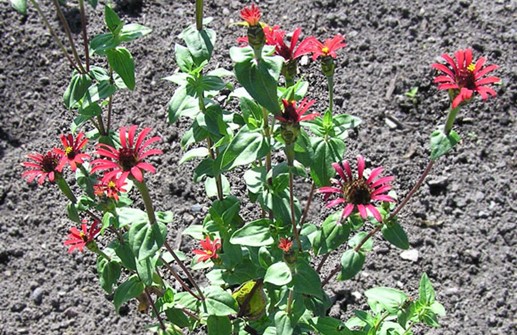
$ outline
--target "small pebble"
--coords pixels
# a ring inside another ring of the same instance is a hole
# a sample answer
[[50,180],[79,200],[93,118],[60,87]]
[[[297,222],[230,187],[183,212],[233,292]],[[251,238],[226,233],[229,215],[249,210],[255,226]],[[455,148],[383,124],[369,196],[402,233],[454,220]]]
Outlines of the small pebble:
[[413,262],[417,262],[419,257],[419,255],[418,250],[414,249],[409,249],[411,250],[406,250],[401,253],[400,252],[400,257],[405,260],[408,260]]

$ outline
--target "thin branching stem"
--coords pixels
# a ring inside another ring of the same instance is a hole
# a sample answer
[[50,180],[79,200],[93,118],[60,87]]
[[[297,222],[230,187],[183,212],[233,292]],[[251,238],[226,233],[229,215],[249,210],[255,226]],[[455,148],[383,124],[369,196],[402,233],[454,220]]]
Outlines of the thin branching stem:
[[143,289],[151,306],[160,324],[161,329],[164,331],[166,331],[166,326],[158,310],[155,305],[147,287]]
[[80,11],[81,19],[82,31],[84,48],[85,56],[86,72],[89,72],[90,65],[89,50],[88,45],[87,24],[87,20],[86,13],[84,5],[84,0],[79,0]]

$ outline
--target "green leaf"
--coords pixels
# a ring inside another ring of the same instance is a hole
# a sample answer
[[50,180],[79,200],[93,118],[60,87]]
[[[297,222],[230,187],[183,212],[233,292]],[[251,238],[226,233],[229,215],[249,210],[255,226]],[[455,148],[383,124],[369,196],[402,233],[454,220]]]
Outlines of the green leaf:
[[[205,181],[205,185],[206,195],[209,198],[216,198],[218,195],[217,185],[216,178],[212,177],[207,177]],[[226,176],[222,175],[221,176],[222,192],[224,196],[226,196],[231,194],[231,189],[230,184]]]
[[[351,248],[355,248],[368,234],[367,232],[358,232],[354,237],[350,239],[348,243]],[[365,253],[371,251],[373,248],[373,240],[371,237],[361,246],[360,251],[365,252]]]
[[123,23],[118,16],[115,11],[108,6],[106,4],[105,9],[105,21],[106,25],[111,32],[115,35],[119,34],[118,33],[121,29],[123,25]]
[[275,315],[275,322],[276,334],[279,335],[292,335],[294,331],[293,325],[291,320],[288,315],[285,311],[278,311]]
[[129,242],[134,253],[138,261],[140,261],[152,256],[161,248],[164,243],[167,232],[166,225],[160,222],[158,222],[152,225],[147,222],[140,222],[131,225],[129,232]]
[[[116,92],[117,88],[108,81],[103,81],[91,86],[90,86],[88,90],[84,96],[81,100],[81,109],[79,112],[84,115],[88,108],[92,108],[91,105],[95,104],[99,101],[107,98]],[[100,106],[96,106],[96,108]]]
[[107,294],[111,294],[113,290],[113,286],[117,283],[121,273],[121,267],[119,263],[114,261],[109,261],[105,258],[100,256],[97,259],[97,271],[99,275],[99,282],[101,286],[106,292]]
[[336,173],[332,166],[332,163],[340,161],[342,158],[346,149],[345,143],[340,138],[327,138],[326,140],[323,138],[311,138],[312,145],[314,153],[313,158],[313,163],[311,166],[311,176],[318,187],[324,186],[330,184],[330,178],[334,177]]
[[153,277],[155,273],[156,264],[158,259],[157,255],[154,256],[156,257],[149,257],[142,260],[140,260],[136,261],[136,269],[140,279],[141,279],[145,286],[151,286],[153,283]]
[[384,238],[392,244],[397,247],[406,250],[410,247],[408,238],[406,234],[401,225],[397,222],[387,222],[383,227],[381,231]]
[[197,66],[200,66],[203,62],[208,61],[211,57],[214,46],[216,39],[216,34],[214,30],[210,29],[197,30],[196,25],[191,25],[184,30],[180,35],[180,36],[185,42]]
[[232,333],[232,325],[229,318],[226,316],[220,316],[210,315],[207,320],[208,334],[209,335],[231,335]]
[[376,287],[363,292],[368,299],[368,303],[372,306],[372,303],[378,303],[387,311],[392,315],[396,315],[399,310],[404,305],[408,298],[406,294],[402,291],[391,288],[383,287]]
[[122,304],[123,304],[131,299],[136,297],[140,295],[144,291],[144,287],[143,283],[139,280],[136,274],[128,278],[128,280],[121,284],[115,291],[113,299],[116,311],[118,312]]
[[130,52],[126,48],[120,47],[116,47],[118,48],[107,50],[106,52],[108,59],[109,64],[117,74],[121,77],[125,84],[130,90],[134,90],[135,86],[135,67],[133,58]]
[[206,306],[208,315],[221,316],[225,316],[233,314],[238,312],[238,306],[236,301],[229,292],[225,291],[221,287],[217,286],[210,286],[206,288],[205,287],[204,291]]
[[194,67],[194,61],[192,57],[192,56],[187,48],[179,44],[175,44],[175,54],[176,62],[179,67],[182,71],[189,74]]
[[81,223],[81,219],[79,216],[77,208],[75,204],[71,202],[69,202],[67,206],[67,214],[70,220],[75,221],[73,222]]
[[179,163],[180,165],[186,162],[190,161],[194,159],[207,157],[209,153],[209,150],[205,147],[198,147],[200,148],[195,148],[190,150],[186,152],[180,160]]
[[176,90],[168,105],[168,115],[169,123],[173,123],[177,121],[181,116],[186,116],[194,118],[200,113],[199,104],[198,100],[192,96],[187,94],[187,89],[183,86],[176,89]]
[[365,260],[365,256],[363,252],[355,252],[354,249],[349,249],[342,255],[341,262],[342,267],[341,272],[339,276],[339,280],[347,280],[353,278],[362,268],[364,264]]
[[447,137],[442,130],[435,130],[431,135],[431,160],[435,160],[449,152],[461,139],[459,135],[458,135],[453,129]]
[[293,278],[294,291],[301,294],[322,297],[324,293],[323,292],[321,286],[321,282],[318,274],[313,267],[308,264],[305,260],[300,260],[296,263],[295,272]]
[[317,317],[310,320],[310,324],[317,333],[323,335],[352,335],[352,333],[345,325],[342,321],[331,317]]
[[92,82],[90,76],[87,74],[73,73],[70,83],[64,93],[63,97],[64,103],[67,109],[71,109],[75,104],[81,100],[88,90]]
[[100,55],[105,55],[106,51],[116,48],[120,44],[117,38],[111,33],[106,33],[102,34],[99,34],[93,37],[90,42],[90,52]]
[[291,271],[289,267],[286,263],[282,261],[272,265],[268,268],[264,277],[264,282],[274,284],[272,285],[281,286],[289,284],[293,280]]
[[11,6],[19,13],[23,15],[26,15],[27,13],[27,0],[10,0]]
[[234,137],[225,151],[224,150],[221,167],[222,169],[229,170],[237,166],[250,164],[254,161],[263,157],[269,152],[270,147],[266,139],[263,135],[261,131],[250,131],[247,126],[243,126],[239,131],[235,137]]
[[184,328],[190,326],[190,324],[189,319],[182,310],[175,308],[169,308],[165,310],[165,311],[168,321],[169,321],[181,328]]
[[98,0],[87,0],[90,5],[93,9],[95,9],[98,3]]
[[254,101],[245,97],[240,97],[240,108],[242,112],[244,120],[249,129],[253,130],[254,129],[261,127],[263,119],[263,114],[260,106]]
[[124,235],[124,241],[125,242],[121,243],[117,240],[111,243],[112,248],[115,250],[116,254],[120,259],[125,267],[131,270],[137,271],[136,270],[136,266],[135,255],[134,255],[130,246],[127,242],[127,235]]
[[442,317],[446,315],[446,311],[443,305],[440,303],[436,301],[434,301],[431,305],[430,307],[431,311],[438,315],[438,316],[442,316]]
[[139,209],[131,208],[117,208],[116,210],[118,217],[120,227],[130,226],[134,224],[147,223],[148,219],[147,213]]
[[233,233],[230,240],[231,243],[236,244],[255,247],[265,246],[270,245],[274,243],[274,239],[272,238],[270,229],[271,221],[268,219],[259,219],[248,223]]
[[347,224],[346,220],[341,221],[342,211],[338,211],[327,217],[323,223],[320,233],[316,235],[313,242],[314,248],[318,255],[325,254],[340,247],[342,244],[348,240],[350,233],[350,224]]
[[434,312],[430,310],[426,310],[424,314],[419,315],[419,320],[425,324],[432,327],[439,327],[440,325],[438,321],[438,315],[434,313]]
[[254,58],[253,50],[250,46],[242,48],[233,46],[230,50],[230,56],[235,64],[234,69],[239,82],[253,98],[253,99],[272,113],[276,115],[280,114],[280,108],[278,103],[277,92],[278,79],[284,62],[283,58],[279,56],[267,56],[273,49],[269,47],[264,47],[262,59],[258,63]]
[[136,23],[132,23],[123,26],[118,36],[118,40],[121,42],[126,42],[134,40],[144,36],[147,35],[152,32],[152,29]]
[[431,306],[435,301],[435,297],[436,297],[435,291],[425,271],[422,275],[419,286],[419,301],[423,304],[427,306]]
[[219,91],[226,87],[226,83],[219,77],[215,76],[206,75],[201,78],[201,84],[203,91]]

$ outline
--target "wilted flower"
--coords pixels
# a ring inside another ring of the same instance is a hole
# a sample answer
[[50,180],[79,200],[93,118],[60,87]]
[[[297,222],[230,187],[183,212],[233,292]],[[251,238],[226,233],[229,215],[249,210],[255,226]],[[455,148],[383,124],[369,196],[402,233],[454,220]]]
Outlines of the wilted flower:
[[56,174],[60,173],[57,168],[58,168],[60,157],[56,154],[51,151],[49,151],[44,155],[37,153],[30,154],[26,156],[34,162],[29,161],[21,164],[28,169],[22,173],[22,177],[26,177],[27,181],[29,183],[38,178],[38,184],[42,185],[47,177],[50,182],[54,182],[56,178]]
[[158,136],[145,140],[145,138],[151,130],[151,128],[144,128],[135,141],[137,126],[132,124],[127,133],[125,127],[120,128],[119,135],[121,147],[117,149],[109,145],[101,143],[97,145],[97,154],[105,158],[100,158],[92,161],[92,173],[99,171],[109,171],[104,175],[103,180],[107,181],[111,180],[120,173],[119,179],[123,182],[130,174],[139,182],[143,182],[143,171],[154,173],[157,170],[151,165],[143,160],[150,156],[162,154],[163,152],[158,149],[147,149],[151,144],[161,140]]
[[473,63],[472,52],[471,48],[464,50],[460,50],[455,53],[456,62],[447,54],[442,54],[442,58],[446,61],[449,67],[439,63],[432,64],[432,67],[443,73],[434,79],[434,83],[439,83],[438,89],[443,90],[454,90],[452,108],[457,108],[462,102],[470,100],[474,92],[478,92],[485,101],[489,95],[495,96],[496,92],[487,85],[499,82],[501,78],[495,77],[483,77],[490,72],[497,69],[497,65],[491,65],[485,66],[486,58],[482,57]]
[[202,249],[196,249],[192,252],[200,257],[197,258],[197,262],[203,262],[209,259],[218,259],[217,250],[221,248],[221,244],[219,239],[217,238],[213,241],[211,240],[209,236],[208,236],[204,239],[206,240],[201,240],[200,243]]
[[65,246],[69,246],[68,252],[72,253],[75,248],[82,252],[84,247],[86,246],[94,240],[95,236],[99,233],[100,229],[97,228],[99,221],[95,220],[88,231],[86,220],[83,220],[82,226],[82,230],[78,230],[75,226],[70,229],[70,234],[68,235],[68,239],[64,243]]
[[65,135],[61,135],[60,138],[63,145],[64,149],[56,148],[52,150],[61,157],[57,170],[61,171],[68,162],[73,172],[77,169],[77,164],[83,164],[85,159],[89,159],[90,155],[80,152],[87,145],[88,139],[84,137],[84,133],[79,133],[75,139],[72,134]]
[[390,183],[395,178],[391,176],[378,178],[383,170],[382,166],[372,170],[368,178],[364,178],[365,161],[362,156],[357,156],[357,177],[353,176],[349,162],[345,160],[341,164],[337,163],[331,164],[341,178],[330,180],[337,186],[329,186],[321,187],[317,192],[325,194],[325,202],[333,193],[338,194],[338,198],[328,202],[326,207],[330,208],[343,203],[345,206],[342,213],[342,218],[346,218],[352,214],[356,209],[363,219],[367,219],[369,211],[377,221],[381,222],[382,218],[378,210],[373,203],[375,201],[395,202],[393,198],[386,193],[391,189]]

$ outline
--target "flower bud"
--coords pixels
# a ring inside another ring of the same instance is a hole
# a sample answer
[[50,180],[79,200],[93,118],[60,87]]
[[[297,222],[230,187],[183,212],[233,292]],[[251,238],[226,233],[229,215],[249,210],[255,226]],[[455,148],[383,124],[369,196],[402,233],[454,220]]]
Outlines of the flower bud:
[[326,77],[332,77],[334,74],[335,69],[335,65],[333,57],[329,56],[326,56],[321,58],[321,69],[323,73]]

